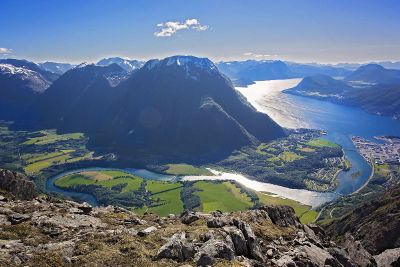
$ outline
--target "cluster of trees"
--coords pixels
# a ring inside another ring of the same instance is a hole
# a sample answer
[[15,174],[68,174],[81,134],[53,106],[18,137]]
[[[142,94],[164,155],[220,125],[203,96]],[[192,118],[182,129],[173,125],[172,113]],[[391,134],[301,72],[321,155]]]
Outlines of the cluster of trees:
[[127,208],[148,206],[152,204],[153,200],[150,198],[150,194],[145,190],[145,185],[143,186],[141,185],[138,190],[125,192],[122,192],[122,190],[128,183],[122,183],[109,188],[98,185],[93,184],[89,185],[77,185],[72,187],[71,190],[79,192],[92,194],[97,200],[99,204],[105,206],[110,205],[121,206]]
[[200,207],[201,203],[200,197],[192,193],[200,191],[198,188],[193,187],[194,182],[189,181],[185,181],[181,183],[183,184],[183,185],[180,196],[182,201],[183,201],[183,205],[185,210],[193,210]]

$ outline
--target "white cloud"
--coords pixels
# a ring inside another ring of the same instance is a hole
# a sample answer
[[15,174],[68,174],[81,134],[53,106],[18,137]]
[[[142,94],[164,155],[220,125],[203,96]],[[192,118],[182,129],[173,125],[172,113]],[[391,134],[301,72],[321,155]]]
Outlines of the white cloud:
[[278,55],[265,54],[262,54],[250,52],[247,52],[243,54],[245,56],[259,58],[265,58],[274,57]]
[[0,47],[0,54],[8,54],[12,53],[12,49],[4,48]]
[[192,29],[198,31],[204,31],[208,29],[208,25],[201,25],[199,21],[196,19],[188,19],[183,22],[173,21],[162,23],[157,24],[157,27],[161,27],[161,29],[153,34],[158,37],[169,37],[176,33],[178,31],[186,29]]

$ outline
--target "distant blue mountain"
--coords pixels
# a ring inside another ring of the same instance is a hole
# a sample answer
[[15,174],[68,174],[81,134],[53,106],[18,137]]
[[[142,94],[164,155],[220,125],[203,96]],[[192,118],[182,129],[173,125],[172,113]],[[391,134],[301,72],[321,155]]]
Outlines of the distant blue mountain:
[[314,75],[306,77],[295,87],[284,91],[287,93],[327,100],[337,103],[355,106],[359,107],[367,111],[372,113],[393,116],[400,119],[400,70],[394,70],[388,69],[376,64],[369,64],[360,67],[342,80],[338,80],[326,75]]
[[67,63],[48,62],[43,62],[45,63],[39,63],[39,66],[43,69],[47,71],[61,75],[63,74],[74,67],[75,67],[75,65]]
[[351,71],[344,68],[341,68],[324,65],[310,64],[303,64],[290,62],[276,61],[271,61],[263,60],[265,61],[248,60],[246,61],[241,61],[221,62],[217,65],[221,72],[228,76],[236,86],[246,86],[253,83],[254,81],[265,80],[285,79],[292,78],[299,78],[316,74],[323,74],[338,77],[342,77],[348,75]]
[[52,82],[58,78],[58,75],[41,69],[37,64],[25,60],[9,59],[0,59],[0,120],[14,120],[20,116],[36,99],[41,94],[50,86]]
[[99,66],[107,66],[114,63],[118,65],[125,70],[125,71],[130,72],[134,70],[140,69],[144,64],[144,62],[143,61],[133,60],[124,59],[119,57],[113,57],[111,58],[105,58],[100,60],[97,64]]
[[367,65],[363,65],[346,77],[346,81],[361,81],[367,83],[384,83],[388,84],[393,83],[400,83],[400,70],[388,69],[385,68],[380,65],[376,64],[369,64]]

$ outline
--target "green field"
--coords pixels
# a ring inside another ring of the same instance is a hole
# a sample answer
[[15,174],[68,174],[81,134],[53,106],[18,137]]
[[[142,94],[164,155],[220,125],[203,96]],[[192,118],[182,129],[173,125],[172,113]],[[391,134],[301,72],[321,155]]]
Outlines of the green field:
[[139,209],[134,210],[139,213],[147,212],[151,212],[157,214],[161,216],[166,216],[170,214],[180,214],[183,210],[183,203],[180,197],[182,187],[182,183],[174,183],[158,181],[148,180],[147,183],[146,188],[151,194],[151,198],[157,202],[156,206],[154,205],[151,207],[146,207]]
[[32,174],[40,172],[43,169],[50,167],[50,166],[65,163],[70,159],[72,158],[71,153],[75,152],[73,150],[63,150],[61,151],[42,154],[37,154],[31,155],[31,156],[27,161],[28,164],[24,166],[24,171],[27,173]]
[[122,192],[126,192],[138,189],[143,181],[143,179],[139,177],[131,175],[127,173],[119,171],[99,171],[99,173],[103,173],[112,177],[111,179],[103,180],[98,180],[94,179],[89,175],[85,175],[85,172],[78,173],[65,176],[55,181],[55,185],[61,187],[65,188],[72,187],[77,185],[86,184],[84,185],[94,184],[106,187],[111,188],[116,185],[126,183],[127,185],[123,188]]
[[271,205],[287,205],[293,208],[294,209],[296,214],[299,218],[302,223],[305,224],[312,222],[317,218],[318,212],[315,211],[310,208],[312,207],[298,202],[294,200],[277,197],[267,193],[258,192],[257,194],[262,204]]
[[287,151],[285,151],[279,155],[279,159],[280,157],[283,161],[290,162],[300,159],[304,158],[304,157],[293,152]]
[[214,211],[219,210],[226,212],[242,210],[245,210],[254,206],[249,197],[245,194],[240,193],[240,189],[236,187],[236,186],[229,182],[216,183],[203,181],[198,181],[193,186],[203,191],[193,193],[200,197],[201,201],[201,211],[206,212]]
[[184,163],[180,164],[168,164],[166,165],[168,168],[165,172],[169,174],[176,175],[213,175],[210,171],[204,168],[200,168],[187,164]]
[[[70,188],[79,185],[90,185],[95,184],[110,189],[115,186],[121,184],[128,184],[122,189],[121,194],[125,192],[134,192],[138,193],[142,183],[146,183],[145,189],[147,197],[151,199],[145,207],[133,209],[138,213],[151,212],[163,216],[170,214],[180,214],[183,210],[183,202],[181,198],[181,193],[183,186],[181,182],[171,182],[151,180],[145,180],[122,171],[114,170],[106,170],[102,171],[85,171],[65,176],[56,180],[54,185],[65,188]],[[246,193],[242,193],[240,189],[234,184],[228,181],[222,182],[198,181],[193,183],[193,187],[200,190],[192,193],[200,198],[200,206],[199,211],[208,212],[219,210],[226,212],[239,211],[251,208],[255,204]],[[311,207],[289,199],[285,199],[277,197],[264,193],[256,192],[261,204],[272,205],[287,205],[293,207],[297,215],[302,223],[308,223],[314,221],[317,215],[317,211],[311,210]]]
[[307,145],[315,147],[332,147],[334,148],[341,147],[337,144],[324,139],[315,139],[308,142]]
[[39,145],[43,145],[66,140],[77,140],[82,138],[85,136],[81,133],[77,133],[63,134],[59,135],[53,130],[42,130],[44,131],[40,131],[41,136],[32,138],[28,138],[30,139],[23,143],[28,145],[32,144]]

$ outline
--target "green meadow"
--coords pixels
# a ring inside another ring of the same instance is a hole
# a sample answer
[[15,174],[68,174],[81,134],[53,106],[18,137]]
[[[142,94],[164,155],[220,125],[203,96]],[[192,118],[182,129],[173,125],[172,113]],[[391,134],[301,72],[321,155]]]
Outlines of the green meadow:
[[194,184],[194,188],[202,190],[194,193],[200,197],[201,201],[201,205],[200,210],[204,212],[208,212],[212,211],[219,210],[226,212],[244,210],[252,207],[253,205],[250,198],[245,194],[241,193],[239,188],[229,182],[216,183],[203,181],[199,181]]

